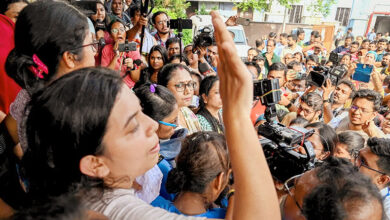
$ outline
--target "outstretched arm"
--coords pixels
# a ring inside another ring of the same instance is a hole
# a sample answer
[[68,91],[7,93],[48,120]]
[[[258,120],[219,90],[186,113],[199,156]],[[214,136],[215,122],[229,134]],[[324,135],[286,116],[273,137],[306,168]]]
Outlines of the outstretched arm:
[[280,212],[276,193],[271,175],[263,152],[250,118],[250,113],[252,105],[253,93],[253,84],[250,72],[247,69],[238,55],[232,38],[226,28],[226,26],[217,12],[212,12],[213,22],[219,54],[218,74],[220,78],[220,88],[223,105],[223,118],[225,123],[227,144],[229,149],[235,180],[235,197],[233,219],[280,219]]

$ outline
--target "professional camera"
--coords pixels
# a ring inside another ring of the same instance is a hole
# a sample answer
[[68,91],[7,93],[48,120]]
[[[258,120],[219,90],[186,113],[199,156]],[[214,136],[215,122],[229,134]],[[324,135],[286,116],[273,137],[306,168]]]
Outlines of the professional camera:
[[119,52],[125,52],[136,51],[137,49],[137,43],[135,42],[131,42],[129,43],[127,39],[124,44],[119,44],[118,47]]
[[214,42],[213,37],[213,32],[212,28],[208,27],[206,27],[201,30],[200,29],[200,34],[196,35],[193,40],[193,50],[194,54],[198,48],[211,46],[213,43]]
[[168,26],[172,29],[176,29],[180,30],[187,29],[192,29],[192,20],[190,19],[184,19],[178,18],[180,19],[171,19],[168,24]]
[[323,66],[314,67],[309,76],[309,84],[319,87],[321,87],[326,84],[326,79],[330,79],[332,83],[332,85],[337,85],[340,80],[344,77],[348,70],[347,69],[345,65],[340,65],[332,68],[330,68]]
[[[289,128],[279,123],[275,123],[276,115],[276,104],[281,100],[281,94],[279,84],[277,79],[270,80],[266,79],[264,80],[256,81],[254,84],[255,96],[259,96],[262,104],[267,106],[265,113],[266,122],[258,127],[258,134],[266,138],[260,140],[269,167],[272,175],[278,180],[282,182],[295,175],[300,174],[308,170],[313,168],[316,160],[314,149],[310,142],[306,140],[315,132],[312,130],[308,130],[301,128],[297,128],[293,127]],[[301,154],[297,149],[302,146],[306,154]]]
[[106,30],[106,26],[105,22],[99,19],[97,19],[95,23],[95,30],[96,32],[100,30],[106,31],[104,30]]
[[342,55],[335,52],[331,52],[329,56],[329,62],[330,60],[333,64],[333,66],[337,66],[341,60],[342,56]]

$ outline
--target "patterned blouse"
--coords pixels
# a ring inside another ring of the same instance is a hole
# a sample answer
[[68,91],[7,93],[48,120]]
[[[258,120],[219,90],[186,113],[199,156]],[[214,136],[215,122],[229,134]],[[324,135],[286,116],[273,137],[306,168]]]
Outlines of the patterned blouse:
[[180,110],[183,116],[184,116],[185,126],[188,130],[189,131],[188,135],[200,131],[202,131],[201,126],[196,115],[187,107],[182,107]]

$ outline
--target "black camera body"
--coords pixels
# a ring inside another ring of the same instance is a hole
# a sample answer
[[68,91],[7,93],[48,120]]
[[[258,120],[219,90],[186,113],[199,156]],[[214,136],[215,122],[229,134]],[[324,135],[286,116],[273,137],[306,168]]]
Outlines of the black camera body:
[[321,87],[326,84],[326,79],[330,79],[332,83],[332,85],[337,85],[340,80],[346,75],[347,71],[348,71],[344,65],[340,65],[332,68],[330,68],[323,66],[315,67],[314,66],[313,71],[310,72],[309,77],[309,84],[319,87]]
[[131,42],[129,43],[127,39],[125,42],[126,43],[120,44],[119,43],[118,47],[119,52],[127,52],[125,53],[132,51],[136,51],[137,49],[137,43],[135,42]]
[[190,19],[182,19],[178,18],[180,19],[171,19],[168,24],[168,26],[172,29],[177,29],[181,30],[186,29],[192,29],[192,20]]
[[331,52],[329,56],[329,62],[330,60],[333,64],[333,66],[337,66],[341,60],[342,57],[343,56],[335,52]]
[[[303,128],[289,128],[279,123],[275,123],[276,115],[276,105],[281,99],[281,93],[278,79],[254,81],[254,97],[260,97],[261,103],[266,106],[265,117],[267,121],[258,127],[258,134],[264,137],[266,139],[260,139],[265,156],[272,175],[280,181],[282,182],[295,175],[300,174],[314,167],[315,161],[315,153],[311,143],[306,139],[314,133],[314,130],[307,130]],[[302,154],[295,150],[300,146],[304,148],[306,154]]]
[[100,30],[106,31],[106,26],[105,22],[99,19],[97,19],[95,23],[95,28],[96,32]]

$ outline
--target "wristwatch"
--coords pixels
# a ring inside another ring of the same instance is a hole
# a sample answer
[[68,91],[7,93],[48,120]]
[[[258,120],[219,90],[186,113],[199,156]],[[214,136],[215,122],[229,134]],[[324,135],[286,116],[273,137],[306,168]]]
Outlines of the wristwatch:
[[293,105],[292,104],[291,101],[289,104],[284,107],[289,108]]

